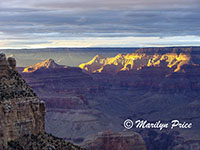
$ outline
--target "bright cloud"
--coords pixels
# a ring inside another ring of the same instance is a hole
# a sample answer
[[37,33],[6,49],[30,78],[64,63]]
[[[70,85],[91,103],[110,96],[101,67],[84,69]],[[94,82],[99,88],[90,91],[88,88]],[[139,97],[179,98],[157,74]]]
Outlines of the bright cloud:
[[0,1],[0,39],[1,41],[0,48],[39,47],[54,47],[59,46],[63,47],[67,46],[71,47],[114,46],[132,46],[136,47],[141,46],[149,46],[153,45],[157,46],[166,45],[200,45],[199,39],[200,33],[200,1],[198,0],[122,0],[100,0],[39,0],[10,0],[8,1]]

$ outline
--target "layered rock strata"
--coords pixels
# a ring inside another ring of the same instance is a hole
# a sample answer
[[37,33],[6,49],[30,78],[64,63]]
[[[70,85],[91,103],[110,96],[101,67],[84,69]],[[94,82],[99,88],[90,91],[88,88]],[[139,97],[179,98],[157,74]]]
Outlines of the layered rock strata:
[[44,133],[45,131],[44,125],[45,115],[45,106],[43,102],[41,102],[37,96],[21,77],[16,70],[16,62],[14,58],[6,58],[5,54],[0,54],[0,149],[6,149],[8,145],[6,144],[10,141],[18,138],[27,134],[31,134],[36,135],[40,133]]

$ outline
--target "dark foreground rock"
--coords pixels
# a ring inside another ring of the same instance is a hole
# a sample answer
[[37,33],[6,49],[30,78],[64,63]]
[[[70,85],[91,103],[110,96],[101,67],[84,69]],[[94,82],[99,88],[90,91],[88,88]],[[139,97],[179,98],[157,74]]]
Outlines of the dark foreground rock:
[[21,76],[16,70],[16,62],[14,58],[6,58],[5,54],[0,54],[0,150],[42,150],[40,149],[47,150],[55,150],[53,149],[60,150],[77,150],[82,149],[62,140],[49,135],[45,133],[45,106],[44,102],[40,101],[36,94],[32,90]]
[[61,139],[45,133],[44,134],[32,135],[25,135],[21,137],[14,141],[10,141],[8,144],[8,150],[86,150],[74,145],[69,142],[67,142]]

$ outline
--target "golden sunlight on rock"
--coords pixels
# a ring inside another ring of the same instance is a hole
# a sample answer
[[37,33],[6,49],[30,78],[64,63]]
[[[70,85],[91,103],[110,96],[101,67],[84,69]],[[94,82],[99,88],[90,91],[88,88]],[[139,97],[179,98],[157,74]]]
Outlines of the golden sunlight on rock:
[[44,68],[45,70],[45,68],[49,69],[54,68],[59,68],[66,67],[61,65],[56,64],[54,60],[50,59],[48,59],[44,61],[36,64],[35,65],[24,68],[23,72],[29,73],[37,71],[39,69]]
[[129,54],[118,54],[117,56],[113,57],[105,57],[98,55],[95,56],[92,60],[87,63],[80,64],[79,67],[89,73],[108,72],[116,73],[122,71],[139,70],[143,67],[157,67],[162,66],[164,62],[165,63],[167,67],[172,68],[174,72],[175,72],[179,71],[182,65],[191,63],[190,62],[190,55],[181,53],[180,54],[174,53],[158,54],[156,53],[154,54],[136,53],[133,53]]

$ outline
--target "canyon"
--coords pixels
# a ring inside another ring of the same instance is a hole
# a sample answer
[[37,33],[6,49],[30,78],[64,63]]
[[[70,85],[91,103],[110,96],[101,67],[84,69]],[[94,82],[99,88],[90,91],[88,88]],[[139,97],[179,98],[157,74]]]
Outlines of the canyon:
[[10,57],[6,58],[5,54],[0,53],[0,119],[0,150],[24,150],[31,149],[38,150],[42,149],[46,150],[53,149],[61,150],[65,149],[74,150],[81,150],[81,148],[63,140],[50,135],[45,132],[45,116],[46,110],[44,102],[40,100],[36,94],[16,70],[16,60]]
[[[120,146],[124,141],[128,141],[130,135],[133,141],[135,132],[139,133],[140,139],[140,143],[144,143],[142,147],[151,150],[165,150],[172,149],[177,150],[181,149],[186,150],[198,150],[200,146],[199,126],[200,120],[200,94],[200,56],[200,47],[181,47],[179,48],[143,48],[129,54],[119,54],[114,57],[104,57],[99,55],[95,56],[92,60],[77,67],[71,67],[57,64],[51,59],[23,68],[17,68],[22,76],[33,89],[41,100],[46,103],[46,117],[45,124],[47,132],[63,139],[72,141],[80,145],[89,149],[94,146],[97,150],[99,146],[105,148],[109,146],[100,142],[105,140]],[[192,129],[177,129],[169,130],[163,129],[163,131],[142,129],[132,129],[128,135],[124,132],[123,122],[128,118],[133,120],[144,119],[153,122],[160,120],[164,122],[169,122],[174,119],[178,119],[182,122],[193,122]],[[128,144],[124,150],[129,150],[132,145]],[[104,134],[107,130],[111,130],[109,134]]]

